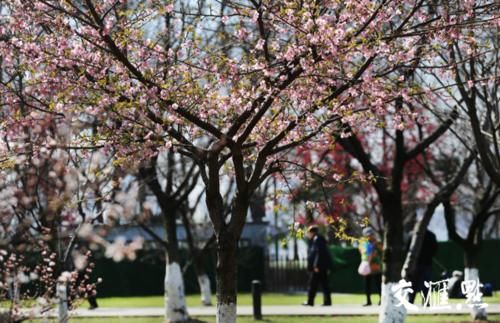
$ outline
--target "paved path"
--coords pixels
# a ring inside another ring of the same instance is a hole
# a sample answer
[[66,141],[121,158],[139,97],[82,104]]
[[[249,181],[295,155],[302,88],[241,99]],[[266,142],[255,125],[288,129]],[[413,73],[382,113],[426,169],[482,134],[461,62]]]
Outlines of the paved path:
[[[338,316],[349,315],[376,315],[379,311],[379,306],[364,307],[359,305],[336,305],[329,307],[323,307],[289,306],[263,306],[262,310],[263,315],[276,316],[325,316],[334,315]],[[79,317],[116,317],[118,316],[127,317],[142,316],[140,317],[155,316],[163,316],[164,312],[163,308],[153,307],[148,308],[99,308],[94,310],[80,309],[73,312],[73,315]],[[469,314],[469,307],[463,307],[458,310],[454,304],[453,308],[441,310],[422,308],[416,312],[410,311],[411,314]],[[214,316],[216,310],[215,305],[211,307],[191,307],[187,309],[191,316]],[[238,306],[237,313],[240,316],[248,316],[252,315],[252,306]],[[500,304],[489,304],[487,311],[491,314],[500,314]]]

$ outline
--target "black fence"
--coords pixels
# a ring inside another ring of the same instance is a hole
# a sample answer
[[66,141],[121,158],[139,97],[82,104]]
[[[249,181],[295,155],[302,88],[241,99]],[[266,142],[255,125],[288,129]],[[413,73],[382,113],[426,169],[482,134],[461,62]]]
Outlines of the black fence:
[[265,283],[264,287],[266,292],[285,292],[283,293],[300,292],[305,291],[307,288],[308,275],[307,268],[307,259],[304,258],[295,260],[284,257],[277,259],[273,258],[267,258],[265,269]]

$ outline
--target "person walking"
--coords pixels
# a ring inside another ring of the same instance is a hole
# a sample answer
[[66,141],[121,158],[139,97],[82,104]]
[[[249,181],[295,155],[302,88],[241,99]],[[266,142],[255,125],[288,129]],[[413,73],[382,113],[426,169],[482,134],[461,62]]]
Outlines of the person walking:
[[434,233],[428,230],[426,230],[419,255],[418,257],[414,276],[412,280],[412,285],[414,292],[409,294],[409,302],[414,303],[415,298],[416,294],[422,292],[424,296],[423,299],[423,303],[425,303],[429,289],[425,284],[425,282],[430,282],[432,278],[432,262],[438,248],[438,245],[436,237]]
[[323,306],[331,306],[331,298],[328,277],[328,272],[332,265],[332,261],[327,247],[327,243],[324,237],[319,234],[319,227],[313,225],[308,228],[306,235],[309,241],[308,255],[307,259],[308,263],[309,279],[308,299],[302,305],[314,306],[314,301],[319,284],[322,286],[323,294]]
[[[382,244],[377,240],[373,228],[368,227],[363,230],[363,238],[359,246],[362,262],[358,271],[364,276],[365,284],[366,303],[362,306],[368,306],[372,305],[371,298],[371,288],[373,283],[375,283],[376,289],[379,295],[379,306],[381,298],[382,258]],[[366,268],[361,268],[366,266]]]

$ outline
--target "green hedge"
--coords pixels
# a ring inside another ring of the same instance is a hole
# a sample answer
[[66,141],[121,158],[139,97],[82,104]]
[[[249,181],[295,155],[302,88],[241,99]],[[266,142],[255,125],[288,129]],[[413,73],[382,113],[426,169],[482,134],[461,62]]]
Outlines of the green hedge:
[[[364,291],[363,278],[357,273],[357,269],[360,262],[360,255],[357,248],[334,246],[330,246],[330,251],[333,258],[334,268],[330,276],[330,284],[333,291],[335,292],[356,293]],[[482,283],[492,283],[494,290],[500,290],[500,259],[498,250],[500,250],[500,240],[488,240],[483,242],[483,245],[479,255],[479,270]],[[453,242],[439,242],[438,250],[433,267],[433,273],[432,280],[437,281],[441,279],[441,273],[446,270],[450,275],[453,270],[458,270],[463,271],[464,266],[463,258],[464,260],[463,251],[460,246]]]
[[[99,297],[120,296],[129,296],[162,295],[165,270],[165,259],[164,254],[157,252],[139,254],[138,260],[132,262],[130,261],[115,262],[110,259],[99,257],[94,261],[96,265],[93,275],[95,280],[98,276],[104,280],[99,284],[97,289]],[[265,264],[264,253],[263,249],[259,247],[245,247],[238,250],[238,290],[244,292],[249,292],[251,288],[251,281],[255,279],[263,280]],[[192,265],[188,265],[184,274],[185,282],[185,289],[188,294],[199,292],[199,289],[196,276]],[[209,250],[203,260],[204,260],[212,286],[212,290],[215,290],[215,251]],[[181,267],[184,268],[187,258],[187,254],[181,252]]]
[[357,273],[357,269],[361,260],[361,258],[357,248],[349,247],[343,247],[335,245],[330,246],[330,252],[332,256],[333,264],[333,269],[330,275],[330,284],[332,292],[355,293],[360,292],[364,290],[362,277]]
[[[118,263],[106,258],[97,258],[94,277],[102,277],[103,281],[98,287],[98,296],[126,296],[159,295],[163,294],[163,285],[165,266],[164,256],[160,253],[147,253],[139,256],[138,260],[133,262],[125,261]],[[353,293],[363,292],[363,278],[357,274],[357,268],[360,262],[360,256],[358,250],[352,247],[343,247],[334,245],[329,247],[333,257],[334,269],[330,276],[331,287],[334,292]],[[265,259],[264,250],[259,247],[247,247],[239,249],[238,260],[238,290],[242,292],[250,292],[251,280],[258,279],[265,283],[264,271],[265,265]],[[482,282],[491,282],[495,290],[500,290],[500,257],[496,256],[500,247],[500,240],[485,241],[479,257],[480,274]],[[446,268],[450,273],[454,270],[463,270],[463,252],[459,246],[452,242],[440,242],[436,258],[437,262]],[[192,266],[188,266],[185,275],[185,288],[187,293],[199,293],[197,281]],[[204,260],[212,285],[212,289],[215,290],[215,251],[209,250]],[[433,281],[439,280],[441,272],[445,270],[436,263],[433,267]],[[187,254],[182,254],[183,258],[182,265],[186,264]]]

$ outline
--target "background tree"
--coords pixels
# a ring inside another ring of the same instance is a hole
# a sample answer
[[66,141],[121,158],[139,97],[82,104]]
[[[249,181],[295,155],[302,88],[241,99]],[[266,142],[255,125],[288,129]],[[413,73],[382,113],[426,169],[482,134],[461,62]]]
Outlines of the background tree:
[[[460,246],[464,251],[464,279],[480,282],[478,259],[484,237],[487,221],[493,217],[498,215],[498,198],[500,192],[495,183],[491,180],[482,167],[481,163],[476,163],[476,167],[467,178],[473,180],[467,182],[465,186],[457,195],[459,198],[454,201],[450,196],[443,202],[445,219],[449,238]],[[486,319],[486,309],[480,306],[481,300],[476,300],[471,309],[471,315],[474,320],[482,319]],[[458,233],[457,214],[459,212],[462,222],[466,222],[465,235]]]
[[[165,231],[166,241],[165,240],[166,258],[165,289],[165,304],[166,308],[165,319],[174,322],[179,322],[188,320],[188,316],[185,299],[182,273],[180,265],[179,248],[177,237],[177,221],[182,205],[186,203],[187,199],[197,183],[198,174],[194,173],[195,169],[195,164],[191,165],[189,170],[184,169],[184,174],[175,168],[187,166],[181,161],[175,161],[175,155],[170,151],[165,154],[160,156],[164,157],[163,163],[164,167],[158,166],[158,157],[153,157],[149,164],[142,166],[139,171],[140,175],[155,196],[162,214]],[[163,189],[158,173],[157,167],[164,173],[165,184]]]
[[[30,128],[27,123],[20,123],[17,132],[5,134],[3,138],[5,144],[8,148],[4,157],[11,161],[1,171],[2,185],[0,192],[2,198],[0,225],[0,248],[2,255],[1,275],[3,291],[0,296],[9,298],[11,302],[10,312],[11,320],[21,320],[25,318],[23,313],[19,311],[25,300],[37,300],[36,308],[45,314],[54,304],[54,299],[59,306],[59,321],[64,322],[68,320],[68,309],[71,309],[77,299],[90,297],[95,294],[95,284],[91,283],[89,277],[93,267],[89,263],[90,252],[79,250],[77,243],[77,234],[81,223],[85,221],[86,214],[78,212],[77,207],[81,201],[75,198],[77,191],[83,192],[89,183],[79,180],[77,171],[72,167],[70,152],[64,146],[67,138],[66,125],[56,118],[48,117],[41,119],[32,113],[34,128]],[[73,257],[78,258],[75,266]],[[21,158],[13,158],[17,153]]]

